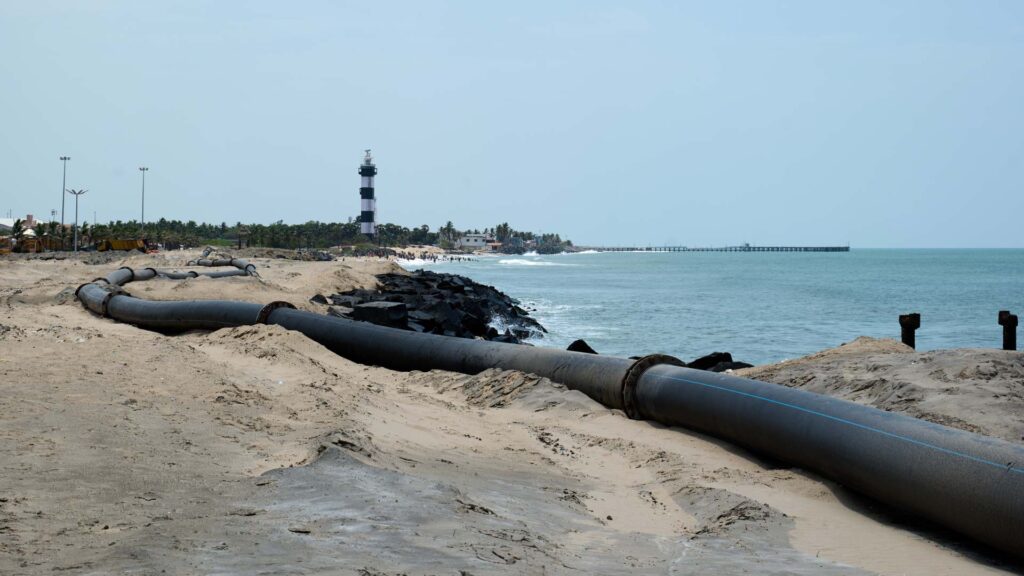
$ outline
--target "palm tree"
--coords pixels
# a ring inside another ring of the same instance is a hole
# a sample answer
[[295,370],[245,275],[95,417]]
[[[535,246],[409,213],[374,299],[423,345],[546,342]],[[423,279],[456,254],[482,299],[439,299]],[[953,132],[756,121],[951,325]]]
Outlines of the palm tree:
[[90,242],[85,240],[85,238],[91,236],[92,228],[86,220],[80,226],[79,232],[80,236],[80,244],[89,244]]

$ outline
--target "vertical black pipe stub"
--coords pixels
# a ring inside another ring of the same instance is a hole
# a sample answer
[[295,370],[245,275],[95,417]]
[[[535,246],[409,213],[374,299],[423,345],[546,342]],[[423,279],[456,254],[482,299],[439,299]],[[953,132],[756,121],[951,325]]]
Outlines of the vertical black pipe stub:
[[1018,323],[1018,316],[1006,310],[1003,310],[998,312],[998,324],[1003,327],[1003,341],[1002,350],[1014,351],[1017,349],[1016,334]]
[[622,382],[622,400],[623,410],[630,419],[642,419],[637,408],[636,389],[641,376],[651,367],[662,364],[684,367],[687,366],[684,362],[672,356],[661,354],[653,354],[639,358],[627,369]]
[[901,339],[904,344],[912,348],[916,348],[916,344],[915,331],[921,326],[921,318],[919,313],[912,313],[899,316],[899,321],[901,328]]

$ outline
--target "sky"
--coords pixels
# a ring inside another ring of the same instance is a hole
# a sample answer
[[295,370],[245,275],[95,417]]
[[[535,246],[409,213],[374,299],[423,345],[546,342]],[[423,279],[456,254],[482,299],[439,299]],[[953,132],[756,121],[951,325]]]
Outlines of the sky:
[[[82,220],[140,219],[140,166],[146,166],[146,217],[216,222],[345,221],[359,213],[359,165],[366,147],[375,153],[378,221],[435,229],[451,219],[460,230],[509,223],[517,229],[556,233],[585,245],[850,245],[858,247],[1024,247],[1024,1],[641,1],[392,2],[183,0],[179,2],[0,0],[0,214],[47,216],[61,205],[61,155],[70,156],[67,187],[90,190],[80,199]],[[66,220],[73,219],[73,199],[68,197]]]

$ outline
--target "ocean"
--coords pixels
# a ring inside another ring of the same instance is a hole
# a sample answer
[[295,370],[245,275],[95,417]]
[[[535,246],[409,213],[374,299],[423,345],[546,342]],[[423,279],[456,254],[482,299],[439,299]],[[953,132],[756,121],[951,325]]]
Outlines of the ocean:
[[461,274],[494,287],[518,299],[550,333],[530,342],[536,345],[563,347],[580,337],[600,353],[627,356],[666,352],[685,361],[716,351],[730,351],[736,360],[759,364],[781,361],[839,345],[860,336],[900,338],[899,314],[919,311],[923,324],[917,332],[917,349],[1001,347],[1001,327],[997,323],[998,310],[1024,311],[1024,250],[854,249],[847,253],[585,253],[550,255],[488,255],[469,262],[402,262],[406,270],[427,269]]

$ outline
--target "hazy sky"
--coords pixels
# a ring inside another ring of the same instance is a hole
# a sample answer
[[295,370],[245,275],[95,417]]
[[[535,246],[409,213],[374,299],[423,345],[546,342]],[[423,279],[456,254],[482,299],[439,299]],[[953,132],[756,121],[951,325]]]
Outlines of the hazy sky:
[[102,220],[139,218],[139,165],[148,165],[146,216],[218,222],[345,220],[359,210],[357,167],[367,147],[377,156],[379,221],[436,227],[451,219],[461,228],[481,228],[505,221],[520,229],[556,231],[582,244],[851,244],[855,246],[1024,246],[1024,1],[973,1],[613,2],[371,2],[81,1],[1,0],[0,10],[0,211],[43,215],[60,206],[61,155],[70,155],[67,186],[91,190],[82,199],[82,214]]

